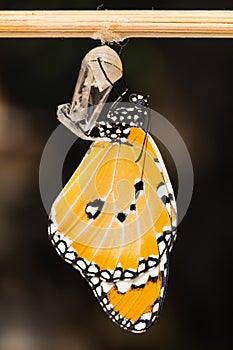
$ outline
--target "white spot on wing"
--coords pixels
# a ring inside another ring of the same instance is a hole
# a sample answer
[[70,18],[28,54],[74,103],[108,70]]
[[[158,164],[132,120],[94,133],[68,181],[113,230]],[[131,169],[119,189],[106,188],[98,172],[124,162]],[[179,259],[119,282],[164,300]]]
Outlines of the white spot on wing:
[[168,192],[167,193],[167,189],[165,185],[162,185],[158,188],[157,193],[160,198],[162,198],[163,196],[167,196]]
[[146,284],[148,280],[149,274],[148,272],[147,272],[136,278],[134,280],[133,284],[136,286],[138,286]]
[[95,215],[99,208],[97,207],[93,207],[90,205],[89,205],[86,210],[86,212],[91,214],[93,217]]
[[99,286],[96,288],[96,292],[98,296],[101,296],[102,294],[102,290],[101,286]]
[[109,291],[113,286],[113,284],[112,283],[104,282],[104,281],[101,283],[104,293],[108,293]]
[[92,279],[91,277],[91,282],[93,285],[97,285],[99,282],[99,278],[97,277],[93,277]]
[[69,251],[65,254],[65,258],[71,260],[75,260],[76,256],[74,251]]
[[107,271],[103,271],[102,273],[101,271],[101,276],[106,279],[110,279],[108,278],[110,277]]
[[61,241],[57,246],[57,247],[61,253],[65,253],[66,249],[66,247],[64,243],[64,242]]
[[138,271],[139,273],[145,270],[145,263],[140,263],[138,269]]
[[78,260],[76,264],[79,266],[77,267],[80,267],[83,271],[86,267],[86,265],[84,261],[82,260]]
[[140,331],[144,330],[146,325],[145,322],[140,322],[134,326],[135,329],[139,331]]
[[123,319],[122,324],[123,325],[125,325],[128,321],[128,319]]
[[151,267],[155,266],[156,262],[152,260],[148,260],[148,266]]
[[51,234],[54,234],[57,230],[57,229],[53,223],[51,223],[50,226]]
[[158,246],[159,248],[160,254],[162,254],[166,247],[165,243],[163,242],[165,241],[161,241],[161,243],[160,241]]
[[157,302],[153,307],[153,313],[157,312],[159,309],[159,303]]
[[113,278],[116,279],[121,277],[122,272],[120,270],[116,270],[113,275]]
[[126,278],[132,278],[133,276],[133,272],[129,271],[125,271],[124,276]]
[[157,316],[155,316],[152,318],[152,322],[154,322],[156,320]]
[[140,319],[145,320],[150,320],[151,316],[151,313],[147,313],[143,314],[140,318]]
[[56,234],[53,236],[53,240],[56,244],[60,239],[60,235],[59,234]]
[[93,273],[98,273],[98,268],[94,265],[90,265],[88,268],[88,272]]
[[160,292],[160,296],[163,297],[164,293],[164,287],[162,287]]
[[131,287],[132,283],[131,281],[118,281],[116,284],[117,288],[120,293],[126,293],[129,289]]
[[157,266],[156,268],[152,269],[149,273],[152,278],[157,277],[158,277],[158,270],[159,270]]

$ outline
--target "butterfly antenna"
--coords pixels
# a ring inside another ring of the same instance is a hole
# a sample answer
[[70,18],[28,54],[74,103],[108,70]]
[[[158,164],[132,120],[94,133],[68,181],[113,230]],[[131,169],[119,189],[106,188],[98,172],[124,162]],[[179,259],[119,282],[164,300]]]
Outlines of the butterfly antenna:
[[[144,171],[145,167],[146,156],[146,152],[144,152],[144,156],[143,163],[142,167],[141,180],[143,180]],[[145,136],[145,141],[146,139],[145,144],[145,149],[146,151],[148,140],[148,131]]]
[[[145,144],[147,147],[148,133],[150,129],[151,120],[151,116],[149,108],[148,109],[148,120],[145,134],[142,146],[140,153],[138,157],[135,161],[137,164],[141,158],[143,154],[144,150],[144,147],[146,150]],[[144,170],[144,166],[143,164],[143,168]]]

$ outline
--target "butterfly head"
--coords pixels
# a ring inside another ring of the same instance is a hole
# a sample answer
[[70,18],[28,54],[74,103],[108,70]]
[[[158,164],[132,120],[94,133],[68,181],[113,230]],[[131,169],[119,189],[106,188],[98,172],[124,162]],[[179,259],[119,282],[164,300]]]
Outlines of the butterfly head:
[[144,96],[140,94],[134,93],[132,93],[129,97],[129,102],[133,103],[136,107],[148,107],[149,103],[148,98],[150,97],[148,96]]

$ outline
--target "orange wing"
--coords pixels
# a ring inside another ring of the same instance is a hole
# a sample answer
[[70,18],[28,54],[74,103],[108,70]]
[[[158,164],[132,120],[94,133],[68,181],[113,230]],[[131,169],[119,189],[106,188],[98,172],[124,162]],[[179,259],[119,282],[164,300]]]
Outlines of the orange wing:
[[81,272],[91,286],[100,303],[109,316],[122,327],[131,331],[138,332],[144,331],[155,321],[161,308],[167,281],[168,253],[171,248],[175,238],[176,226],[176,207],[172,187],[165,166],[153,139],[149,135],[144,157],[136,161],[141,151],[146,132],[138,128],[130,128],[130,133],[127,139],[127,143],[113,142],[94,142],[89,151],[63,190],[53,204],[50,217],[49,235],[59,255]]
[[87,278],[89,283],[93,289],[94,293],[99,301],[104,310],[112,320],[125,329],[137,333],[145,332],[154,322],[158,318],[163,302],[167,285],[168,269],[168,252],[165,252],[161,258],[157,266],[141,274],[137,277],[133,279],[127,278],[113,282],[107,282],[97,277]]

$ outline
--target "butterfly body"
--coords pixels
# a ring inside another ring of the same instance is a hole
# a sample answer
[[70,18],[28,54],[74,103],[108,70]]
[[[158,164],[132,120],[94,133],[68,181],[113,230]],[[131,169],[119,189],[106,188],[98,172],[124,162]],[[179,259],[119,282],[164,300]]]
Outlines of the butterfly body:
[[49,236],[59,255],[81,273],[86,279],[104,310],[114,322],[127,330],[138,333],[146,331],[157,318],[163,303],[167,283],[169,254],[176,236],[176,207],[173,190],[162,158],[154,141],[147,131],[142,129],[143,118],[147,118],[147,109],[139,104],[135,104],[128,107],[121,107],[110,110],[105,121],[99,122],[85,135],[95,140],[84,158],[71,178],[53,204],[50,216],[49,231]]

